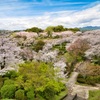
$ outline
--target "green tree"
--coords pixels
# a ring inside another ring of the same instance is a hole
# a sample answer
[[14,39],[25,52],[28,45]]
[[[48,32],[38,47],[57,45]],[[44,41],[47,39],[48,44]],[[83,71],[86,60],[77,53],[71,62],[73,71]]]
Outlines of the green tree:
[[3,88],[2,86],[0,93],[1,91],[1,96],[4,100],[6,98],[10,99],[14,98],[15,93],[16,89],[16,86],[13,84],[9,85],[3,85]]
[[52,37],[52,35],[54,27],[52,26],[48,26],[45,30],[46,33],[47,31],[48,37]]
[[4,76],[4,77],[8,77],[9,79],[13,79],[17,77],[18,76],[18,72],[14,71],[16,70],[10,70],[12,71],[8,71]]
[[24,90],[20,89],[15,92],[15,96],[16,100],[25,100],[24,97],[25,99]]
[[45,42],[41,40],[38,40],[36,44],[32,45],[34,46],[31,48],[37,52],[40,50],[42,50],[44,45],[45,45]]
[[53,30],[55,31],[53,32],[61,32],[67,30],[61,25],[57,25],[59,26],[55,26]]
[[[64,87],[60,81],[59,83],[59,79],[57,79],[56,75],[55,77],[55,72],[53,66],[46,64],[42,62],[38,62],[32,61],[34,62],[27,62],[23,64],[20,64],[19,73],[20,75],[21,76],[17,78],[17,83],[19,87],[20,88],[24,88],[24,90],[28,91],[29,89],[33,87],[34,88],[33,91],[34,89],[35,98],[39,95],[45,98],[48,98],[46,96],[50,94],[52,97],[52,93],[54,93],[54,95],[59,92],[63,89],[64,89]],[[51,90],[50,89],[49,94],[45,92],[50,88]],[[45,93],[45,97],[43,95],[44,91]],[[28,95],[32,95],[30,93],[30,91]]]
[[27,92],[27,96],[28,100],[34,100],[35,96],[34,92],[35,91],[31,90]]
[[74,32],[74,33],[78,31],[80,31],[80,29],[78,28],[68,28],[70,29],[66,29]]
[[28,32],[36,32],[38,35],[39,37],[39,33],[44,31],[40,28],[36,27],[33,27],[25,30]]

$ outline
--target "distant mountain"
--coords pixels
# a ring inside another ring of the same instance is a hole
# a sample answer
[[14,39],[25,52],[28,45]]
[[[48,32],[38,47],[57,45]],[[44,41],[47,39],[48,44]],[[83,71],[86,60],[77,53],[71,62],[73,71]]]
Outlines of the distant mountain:
[[100,29],[100,26],[88,26],[80,28],[81,31],[85,31],[92,30],[96,30]]

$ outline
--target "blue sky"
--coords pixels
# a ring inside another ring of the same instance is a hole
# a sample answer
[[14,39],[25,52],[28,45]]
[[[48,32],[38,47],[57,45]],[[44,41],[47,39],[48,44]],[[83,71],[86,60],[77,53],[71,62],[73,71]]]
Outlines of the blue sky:
[[[54,25],[61,24],[65,26],[66,27],[80,27],[91,25],[96,26],[100,26],[100,6],[100,0],[0,0],[0,25],[0,29],[8,29],[6,28],[13,29],[23,29],[31,27],[36,26],[43,28],[44,28],[50,25]],[[73,19],[74,15],[76,19],[77,17],[77,21],[75,18],[75,20]],[[85,17],[84,15],[85,12]],[[95,15],[96,13],[96,17]],[[99,20],[99,24],[98,22]],[[89,24],[90,22],[90,25]]]

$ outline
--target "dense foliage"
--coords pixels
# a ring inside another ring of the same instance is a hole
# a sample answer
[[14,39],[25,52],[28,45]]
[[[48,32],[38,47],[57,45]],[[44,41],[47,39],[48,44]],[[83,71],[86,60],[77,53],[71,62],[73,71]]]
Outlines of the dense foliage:
[[88,75],[84,76],[80,74],[79,73],[77,80],[77,82],[84,84],[92,85],[96,85],[97,83],[100,84],[100,75],[96,76],[90,76]]
[[65,45],[66,47],[66,42],[62,42],[64,43],[58,44],[53,46],[53,49],[55,49],[59,50],[59,55],[64,55],[66,53],[66,49]]
[[42,62],[38,63],[40,62],[32,61],[34,62],[27,62],[19,65],[19,70],[18,72],[12,71],[8,72],[5,76],[3,76],[1,80],[2,80],[3,84],[1,84],[1,88],[0,92],[1,94],[1,98],[3,99],[7,98],[12,99],[14,98],[18,100],[35,100],[36,98],[38,99],[43,98],[45,100],[52,100],[50,99],[54,100],[55,96],[59,94],[60,92],[65,90],[65,85],[60,82],[59,78],[57,78],[55,74],[56,74],[54,69],[52,65],[50,63],[49,65]]
[[71,30],[69,31],[76,32],[81,30],[78,28],[66,28],[66,30]]
[[54,32],[58,32],[69,31],[76,32],[81,30],[78,28],[65,28],[65,27],[61,25],[56,25],[58,26],[48,26],[45,30],[45,31],[49,31],[47,30]]
[[98,55],[97,55],[93,56],[92,64],[93,63],[99,65],[100,65],[100,56]]
[[29,28],[24,31],[31,32],[36,32],[38,35],[39,37],[39,33],[44,31],[47,32],[48,36],[51,37],[52,36],[52,32],[58,32],[69,31],[76,32],[81,30],[78,28],[65,28],[65,27],[61,25],[56,25],[58,26],[49,26],[44,30],[40,28],[36,27]]
[[53,32],[53,28],[55,27],[51,26],[48,26],[45,30],[45,32],[47,32],[48,37],[52,37]]
[[28,32],[36,32],[38,35],[41,31],[42,32],[44,31],[40,28],[36,27],[33,27],[25,30]]
[[59,32],[66,31],[66,29],[61,25],[57,25],[59,26],[54,26],[53,31],[55,32]]
[[32,45],[32,49],[36,51],[37,52],[40,50],[42,50],[44,45],[45,45],[45,42],[41,40],[39,40],[34,44]]

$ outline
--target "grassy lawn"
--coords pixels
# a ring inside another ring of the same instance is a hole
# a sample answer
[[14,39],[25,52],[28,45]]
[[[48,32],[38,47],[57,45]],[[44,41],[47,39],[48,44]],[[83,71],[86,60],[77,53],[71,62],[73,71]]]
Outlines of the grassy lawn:
[[96,90],[92,91],[89,91],[89,99],[87,100],[100,100],[100,90]]

